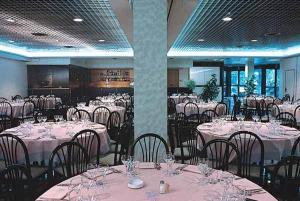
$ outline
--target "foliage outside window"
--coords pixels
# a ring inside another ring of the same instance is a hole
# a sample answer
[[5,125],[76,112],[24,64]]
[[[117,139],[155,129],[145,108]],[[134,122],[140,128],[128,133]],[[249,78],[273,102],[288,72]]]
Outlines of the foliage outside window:
[[253,95],[256,88],[255,80],[255,76],[253,75],[252,74],[251,78],[246,81],[245,86],[245,90],[246,96]]
[[218,89],[216,74],[211,74],[212,78],[205,84],[207,85],[204,85],[202,95],[201,93],[201,98],[206,102],[211,101],[217,98],[219,93],[219,87]]

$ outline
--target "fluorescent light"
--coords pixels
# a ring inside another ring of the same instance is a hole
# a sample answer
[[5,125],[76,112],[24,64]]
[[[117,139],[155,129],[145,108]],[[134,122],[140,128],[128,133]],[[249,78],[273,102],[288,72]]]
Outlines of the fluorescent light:
[[200,42],[204,42],[206,40],[202,39],[199,39],[196,41]]
[[105,42],[105,40],[104,39],[100,39],[97,41],[101,42]]
[[257,42],[259,40],[255,39],[252,39],[251,42]]
[[84,20],[80,18],[74,18],[73,21],[78,22],[82,22]]
[[226,22],[232,21],[232,18],[228,16],[221,19]]
[[16,22],[14,21],[16,20],[9,18],[7,19],[6,20],[6,21],[14,23],[12,22]]
[[16,41],[12,40],[7,41],[10,43],[14,43]]

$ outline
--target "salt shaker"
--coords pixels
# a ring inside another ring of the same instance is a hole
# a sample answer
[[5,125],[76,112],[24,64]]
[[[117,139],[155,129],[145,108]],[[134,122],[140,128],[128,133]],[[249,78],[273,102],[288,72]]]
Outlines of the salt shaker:
[[166,188],[165,183],[162,179],[160,182],[160,188],[159,186],[160,194],[162,194],[166,193]]

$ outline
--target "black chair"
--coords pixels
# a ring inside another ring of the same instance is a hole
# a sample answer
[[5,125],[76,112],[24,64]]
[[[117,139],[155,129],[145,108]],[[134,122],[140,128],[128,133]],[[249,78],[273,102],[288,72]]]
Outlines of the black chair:
[[115,111],[111,113],[110,113],[109,117],[107,121],[107,125],[106,123],[107,129],[108,135],[109,135],[111,139],[115,141],[117,137],[120,130],[121,120],[120,114],[116,111]]
[[100,106],[105,104],[99,99],[95,99],[97,100],[92,100],[89,102],[96,106]]
[[268,122],[269,120],[269,118],[267,114],[267,106],[264,99],[263,99],[259,101],[257,101],[256,106],[256,113],[255,111],[256,115],[260,116],[259,117],[259,120],[263,122]]
[[277,104],[275,102],[273,103],[269,103],[266,108],[266,115],[269,122],[271,116],[276,117],[280,112],[280,110]]
[[1,169],[1,165],[3,168],[7,168],[8,166],[17,164],[21,165],[25,165],[28,170],[29,173],[34,180],[41,178],[46,172],[46,169],[42,167],[31,166],[30,163],[28,152],[26,146],[22,140],[16,136],[15,135],[6,133],[7,134],[0,134],[0,171]]
[[[261,139],[255,134],[251,132],[247,131],[239,131],[234,133],[229,137],[228,141],[232,142],[236,147],[239,151],[241,159],[241,176],[249,179],[257,183],[262,184],[263,184],[264,159],[264,145]],[[253,161],[254,156],[255,157],[259,158],[259,164],[255,164]]]
[[19,100],[23,99],[21,95],[16,95],[11,99],[14,100]]
[[296,120],[294,116],[292,116],[294,115],[288,112],[283,112],[279,113],[276,117],[276,119],[281,121],[281,125],[282,125],[294,128],[295,126],[296,128]]
[[150,133],[146,134],[144,134],[137,138],[133,144],[130,153],[131,156],[135,156],[135,152],[139,154],[140,156],[139,161],[146,162],[154,162],[159,163],[157,162],[162,162],[163,156],[163,154],[167,154],[169,153],[169,149],[166,141],[160,136],[156,134]]
[[22,115],[19,119],[20,121],[24,121],[25,119],[29,119],[34,118],[35,114],[35,105],[33,101],[31,100],[27,100],[29,101],[25,101],[23,106],[22,109]]
[[222,102],[220,102],[216,105],[215,110],[215,111],[218,116],[227,115],[228,113],[228,109],[226,104]]
[[[300,112],[300,111],[297,110],[300,110],[300,105],[298,105],[295,109],[293,114],[295,118],[298,119],[295,117],[297,117],[297,113]],[[298,129],[300,125],[299,126],[297,121],[296,119],[296,121],[296,125]]]
[[298,137],[296,141],[294,143],[292,148],[291,155],[295,155],[300,157],[300,137]]
[[286,95],[282,98],[282,102],[289,101],[291,100],[289,99],[291,99],[289,94],[284,94]]
[[298,201],[299,199],[300,176],[300,157],[298,156],[289,156],[282,159],[282,160],[278,162],[273,171],[271,177],[271,182],[272,192],[278,196],[282,200],[294,201]]
[[184,103],[193,102],[193,99],[189,97],[184,97],[181,102]]
[[[239,176],[241,175],[241,163],[240,154],[238,150],[234,144],[226,140],[218,139],[217,139],[207,142],[202,151],[201,156],[207,158],[209,161],[209,166],[212,168],[225,171],[229,171],[230,170],[230,172]],[[232,168],[235,167],[236,169]]]
[[[179,146],[174,152],[174,156],[176,157],[180,156],[181,162],[181,163],[185,163],[193,165],[197,165],[197,164],[202,156],[201,155],[201,151],[202,149],[205,145],[205,140],[201,133],[195,127],[188,125],[180,125],[179,129],[179,133],[177,137],[179,141]],[[176,150],[180,150],[180,152],[178,151]]]
[[96,131],[90,129],[86,129],[79,132],[75,135],[74,136],[71,141],[73,141],[79,143],[87,152],[89,161],[94,161],[95,158],[96,164],[99,164],[100,158],[100,151],[101,141],[99,136]]
[[192,102],[189,102],[185,104],[184,109],[184,113],[187,117],[187,121],[191,123],[199,124],[200,122],[200,117],[199,108],[197,104]]
[[108,165],[121,165],[122,163],[121,156],[124,155],[128,155],[129,151],[129,146],[133,138],[133,133],[132,125],[130,122],[126,122],[121,126],[119,134],[114,144],[111,145],[111,153],[108,154],[102,157],[101,156],[100,162],[101,164]]
[[213,118],[215,118],[219,116],[216,112],[215,110],[206,110],[202,112],[200,119],[200,123],[205,123],[212,122]]
[[127,106],[127,101],[125,99],[121,98],[117,99],[114,101],[114,102],[116,106],[124,107],[126,110]]
[[9,115],[10,116],[6,115],[0,115],[0,133],[8,129],[13,127],[13,121],[11,116]]
[[2,189],[1,190],[4,194],[4,200],[13,201],[32,201],[33,197],[32,180],[30,173],[27,168],[28,167],[21,165],[16,164],[12,165],[9,165],[6,169],[1,172],[0,173],[0,180],[1,180],[0,184]]
[[46,99],[42,97],[39,97],[37,102],[37,106],[36,104],[37,109],[39,112],[43,112],[45,109],[45,103]]
[[[68,108],[67,111],[67,121],[72,121],[72,117],[74,113],[78,113],[78,109],[75,107],[72,106]],[[79,118],[78,116],[77,118]]]
[[0,97],[0,102],[7,101],[9,101],[5,98],[3,97]]
[[[93,122],[99,123],[105,125],[106,125],[106,124],[111,112],[110,111],[107,107],[103,106],[100,106],[96,108],[93,112]],[[101,117],[103,118],[100,118]]]
[[92,119],[90,113],[88,111],[81,109],[78,110],[73,113],[73,115],[77,116],[79,120],[87,120],[92,121]]
[[0,115],[13,117],[12,116],[12,107],[10,103],[6,101],[2,102],[0,102]]
[[49,185],[52,186],[58,183],[71,177],[75,176],[84,172],[87,170],[87,164],[89,163],[87,151],[78,143],[76,142],[65,142],[60,145],[54,149],[50,157],[48,165],[48,177]]
[[175,113],[176,115],[176,103],[174,99],[170,98],[168,98],[168,116],[170,117],[174,115]]

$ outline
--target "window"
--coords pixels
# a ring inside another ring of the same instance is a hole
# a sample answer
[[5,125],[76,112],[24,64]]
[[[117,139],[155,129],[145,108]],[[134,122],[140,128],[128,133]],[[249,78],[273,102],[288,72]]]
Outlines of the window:
[[266,69],[266,93],[264,93],[268,96],[275,96],[276,84],[276,70],[274,69]]
[[262,91],[261,92],[262,77],[262,70],[260,69],[256,69],[254,70],[255,82],[256,88],[254,92],[255,94],[260,95],[261,95]]
[[245,87],[244,89],[245,83],[245,74],[244,67],[229,67],[224,70],[224,96],[227,97],[235,95],[240,96],[244,96],[245,92]]

